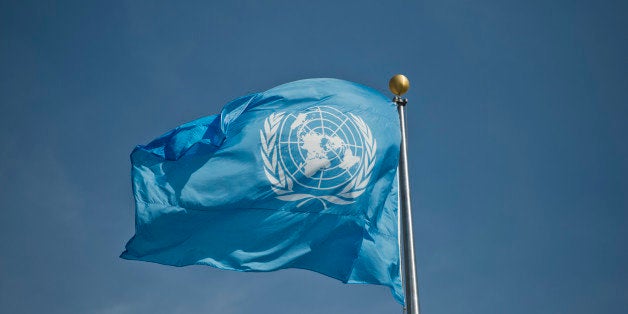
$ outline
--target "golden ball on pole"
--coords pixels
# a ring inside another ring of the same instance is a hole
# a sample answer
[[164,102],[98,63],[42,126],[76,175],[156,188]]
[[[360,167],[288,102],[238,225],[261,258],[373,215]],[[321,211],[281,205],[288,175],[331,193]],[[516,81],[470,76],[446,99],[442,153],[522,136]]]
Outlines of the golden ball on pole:
[[405,76],[401,74],[397,74],[390,79],[389,84],[389,88],[392,93],[398,96],[405,94],[408,90],[410,86],[409,80]]

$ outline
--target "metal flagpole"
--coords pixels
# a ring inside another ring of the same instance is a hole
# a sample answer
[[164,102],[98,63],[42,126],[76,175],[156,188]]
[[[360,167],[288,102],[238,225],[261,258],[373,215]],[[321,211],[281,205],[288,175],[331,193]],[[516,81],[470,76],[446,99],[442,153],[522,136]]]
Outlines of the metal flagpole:
[[407,162],[407,152],[405,106],[407,103],[407,99],[401,97],[409,88],[409,80],[403,75],[399,74],[392,77],[389,82],[389,87],[392,93],[396,95],[393,100],[397,105],[400,121],[401,138],[399,168],[399,174],[400,216],[400,227],[402,264],[403,274],[402,281],[404,285],[405,301],[405,313],[410,314],[419,314],[420,310],[419,306],[418,285],[414,248],[412,225],[412,218],[410,196],[408,171]]

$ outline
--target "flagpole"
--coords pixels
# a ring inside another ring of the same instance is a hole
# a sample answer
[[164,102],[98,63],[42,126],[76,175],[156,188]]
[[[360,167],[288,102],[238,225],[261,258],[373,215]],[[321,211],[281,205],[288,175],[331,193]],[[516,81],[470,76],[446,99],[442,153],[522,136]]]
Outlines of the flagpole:
[[405,108],[408,100],[401,97],[409,88],[409,80],[404,76],[399,74],[392,77],[389,82],[389,87],[391,91],[396,96],[392,99],[397,105],[400,120],[401,140],[400,148],[399,171],[400,218],[400,228],[402,264],[403,274],[402,281],[404,285],[405,301],[405,313],[410,314],[420,314],[418,290],[418,283],[414,250],[409,182],[407,162],[407,152]]

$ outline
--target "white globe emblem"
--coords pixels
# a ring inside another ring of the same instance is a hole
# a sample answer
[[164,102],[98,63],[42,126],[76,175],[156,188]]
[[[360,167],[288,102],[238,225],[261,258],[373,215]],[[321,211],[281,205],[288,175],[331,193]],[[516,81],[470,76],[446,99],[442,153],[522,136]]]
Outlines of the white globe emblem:
[[369,128],[360,117],[353,114],[346,115],[336,108],[325,106],[317,106],[298,113],[288,113],[282,112],[274,113],[265,119],[264,126],[260,132],[261,152],[265,173],[278,199],[286,201],[299,201],[297,208],[310,201],[317,200],[327,209],[328,203],[342,205],[351,203],[364,192],[368,184],[375,161],[376,142]]

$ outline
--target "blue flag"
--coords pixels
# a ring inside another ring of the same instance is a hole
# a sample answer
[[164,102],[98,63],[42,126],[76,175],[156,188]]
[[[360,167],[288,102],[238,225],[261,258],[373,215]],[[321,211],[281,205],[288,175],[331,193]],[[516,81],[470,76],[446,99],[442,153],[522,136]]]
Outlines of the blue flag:
[[355,83],[334,79],[308,79],[285,84],[264,92],[241,97],[227,104],[219,115],[208,116],[180,126],[145,145],[137,146],[131,154],[133,187],[136,209],[136,234],[127,244],[121,258],[178,266],[198,264],[239,271],[271,271],[289,268],[308,269],[350,283],[378,284],[390,287],[397,301],[403,304],[398,243],[398,217],[397,170],[400,140],[399,121],[395,104],[378,91]]

